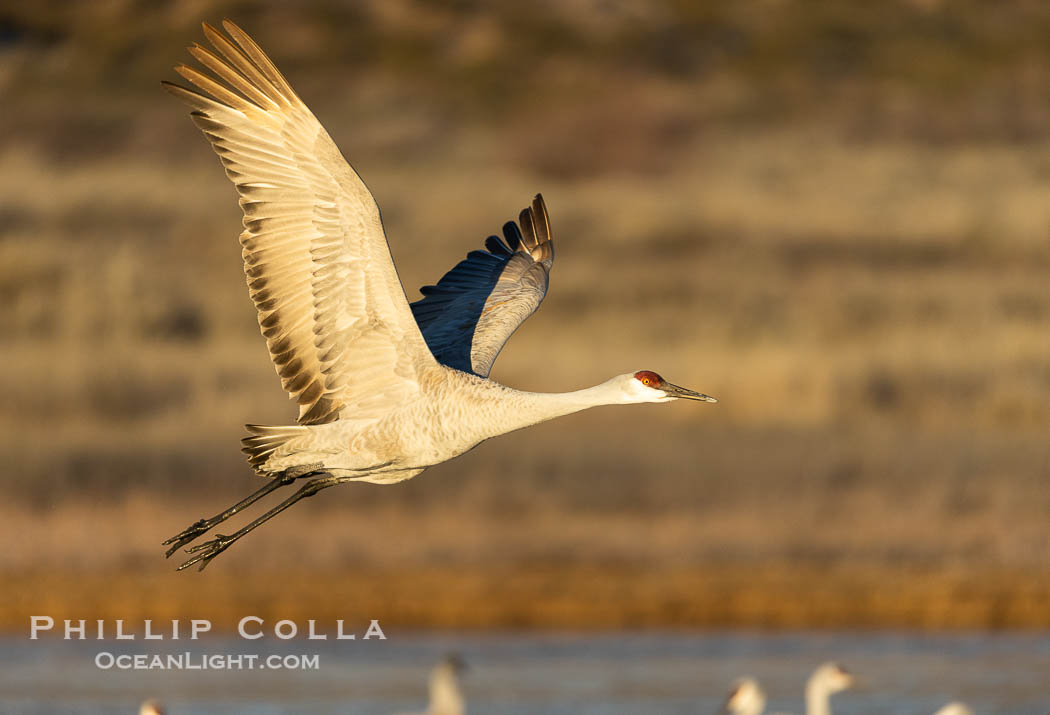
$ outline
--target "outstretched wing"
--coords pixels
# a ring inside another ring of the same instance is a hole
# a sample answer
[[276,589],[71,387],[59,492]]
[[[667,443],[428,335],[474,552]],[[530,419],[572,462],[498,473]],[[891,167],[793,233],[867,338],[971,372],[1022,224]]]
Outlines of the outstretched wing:
[[219,54],[195,44],[188,50],[216,78],[181,64],[175,70],[210,96],[166,82],[166,88],[193,108],[192,117],[210,141],[240,195],[245,230],[240,237],[249,289],[269,351],[284,388],[300,405],[299,423],[316,424],[334,421],[345,408],[358,413],[407,401],[419,394],[419,371],[437,366],[416,325],[390,255],[377,204],[365,185],[341,154],[322,126],[255,42],[228,19],[222,23],[230,38],[205,23],[204,32]]
[[512,221],[503,226],[504,240],[492,235],[485,242],[487,250],[472,251],[435,285],[420,288],[424,298],[411,304],[411,309],[427,344],[438,361],[449,367],[487,377],[498,354],[513,332],[538,308],[546,293],[554,254],[547,211],[541,195],[537,195],[529,208],[524,209],[519,216],[520,227]]

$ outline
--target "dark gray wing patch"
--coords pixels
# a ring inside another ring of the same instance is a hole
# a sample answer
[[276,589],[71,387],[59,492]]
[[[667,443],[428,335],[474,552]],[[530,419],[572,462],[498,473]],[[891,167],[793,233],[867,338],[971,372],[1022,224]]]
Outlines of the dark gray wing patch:
[[434,285],[421,287],[422,299],[411,304],[413,314],[428,346],[438,361],[449,367],[486,377],[499,352],[514,330],[537,309],[546,293],[549,273],[554,257],[547,212],[542,197],[538,194],[530,207],[523,210],[519,217],[520,226],[508,221],[503,227],[503,239],[491,235],[485,242],[486,250],[474,250]]

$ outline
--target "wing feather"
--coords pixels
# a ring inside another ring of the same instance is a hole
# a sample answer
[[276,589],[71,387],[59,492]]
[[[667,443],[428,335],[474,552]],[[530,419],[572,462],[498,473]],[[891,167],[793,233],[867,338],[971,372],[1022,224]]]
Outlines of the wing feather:
[[486,250],[472,251],[435,285],[420,288],[424,298],[411,304],[412,312],[430,349],[439,362],[453,368],[487,377],[498,354],[510,336],[539,306],[546,292],[554,255],[547,212],[542,196],[537,195],[530,207],[523,210],[519,217],[520,227],[512,221],[503,226],[503,239],[491,235],[485,242]]
[[409,401],[419,394],[420,372],[437,366],[415,322],[391,258],[378,208],[369,190],[339,152],[326,132],[257,43],[228,19],[222,23],[229,37],[205,23],[204,32],[216,52],[196,44],[188,50],[211,75],[183,64],[175,69],[203,93],[168,83],[164,86],[193,109],[191,116],[209,140],[240,196],[244,229],[240,237],[249,292],[258,311],[259,325],[284,388],[300,405],[300,424],[317,424],[335,420],[343,410],[365,411]]

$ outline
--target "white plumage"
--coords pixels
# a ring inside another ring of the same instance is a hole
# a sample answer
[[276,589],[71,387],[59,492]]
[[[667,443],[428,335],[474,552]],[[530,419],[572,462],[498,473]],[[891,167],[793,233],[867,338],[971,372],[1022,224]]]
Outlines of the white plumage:
[[142,702],[139,711],[139,715],[166,715],[166,711],[163,705],[159,701],[152,699]]
[[[838,663],[828,662],[818,667],[807,680],[805,692],[806,702],[805,715],[831,715],[830,697],[834,694],[849,689],[855,685],[855,677]],[[720,711],[722,715],[761,715],[765,712],[766,698],[765,691],[754,677],[744,677],[735,681]],[[933,715],[974,715],[974,711],[963,703],[956,701],[943,706]],[[785,713],[774,713],[771,715],[789,715]]]
[[752,677],[743,677],[734,682],[721,711],[722,715],[763,715],[766,703],[766,694],[756,679]]
[[303,478],[307,483],[284,502],[240,530],[189,549],[195,555],[180,568],[199,562],[201,568],[236,540],[292,504],[324,488],[347,481],[399,482],[470,449],[487,438],[596,405],[670,401],[681,398],[713,402],[713,398],[668,383],[649,370],[617,376],[595,387],[563,394],[524,393],[488,380],[490,367],[509,336],[539,305],[546,292],[554,254],[546,205],[541,196],[503,229],[504,238],[489,237],[485,250],[473,251],[435,285],[422,288],[424,298],[410,305],[393,265],[378,206],[362,180],[342,156],[330,137],[259,46],[230,20],[222,23],[230,37],[205,24],[204,31],[217,53],[195,44],[189,51],[213,76],[181,64],[175,69],[205,94],[165,82],[166,88],[191,107],[193,120],[205,133],[237,189],[244,214],[241,242],[249,293],[257,309],[259,323],[283,387],[300,406],[296,426],[250,426],[243,446],[255,471],[271,480],[264,488],[213,518],[199,521],[168,541],[168,555],[271,491]]
[[459,684],[459,675],[467,666],[457,654],[449,654],[431,670],[428,681],[429,698],[427,710],[417,713],[406,713],[400,715],[466,715],[466,701]]
[[806,715],[831,715],[830,696],[853,687],[855,680],[853,675],[838,663],[830,662],[823,664],[816,669],[807,681],[805,692],[806,704]]
[[[828,662],[819,666],[807,680],[805,690],[805,715],[831,715],[830,696],[854,686],[854,676],[842,666],[834,662]],[[724,715],[763,715],[766,703],[766,695],[756,678],[744,677],[735,682],[722,709]],[[772,715],[788,715],[785,713],[775,713]]]
[[965,704],[957,701],[946,704],[939,709],[933,715],[974,715],[974,710]]

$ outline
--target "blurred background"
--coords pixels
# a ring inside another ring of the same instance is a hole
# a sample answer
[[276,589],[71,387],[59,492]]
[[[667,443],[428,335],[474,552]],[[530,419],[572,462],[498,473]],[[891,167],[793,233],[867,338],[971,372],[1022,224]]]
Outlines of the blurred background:
[[[267,618],[379,618],[386,628],[861,627],[877,628],[1050,627],[1050,288],[1050,4],[1022,1],[898,0],[879,3],[584,0],[540,3],[382,0],[309,3],[104,1],[8,4],[0,13],[0,291],[2,301],[0,576],[6,585],[0,628],[22,636],[30,613],[82,618],[212,618],[218,631],[248,612]],[[375,192],[409,300],[543,191],[550,210],[558,255],[546,304],[513,336],[492,377],[522,390],[568,391],[640,368],[718,397],[719,403],[593,410],[499,439],[399,486],[350,485],[300,505],[236,545],[203,573],[175,573],[159,542],[259,487],[238,449],[244,423],[283,424],[295,419],[260,338],[242,275],[236,194],[185,108],[159,88],[207,22],[232,17],[265,48]]]

